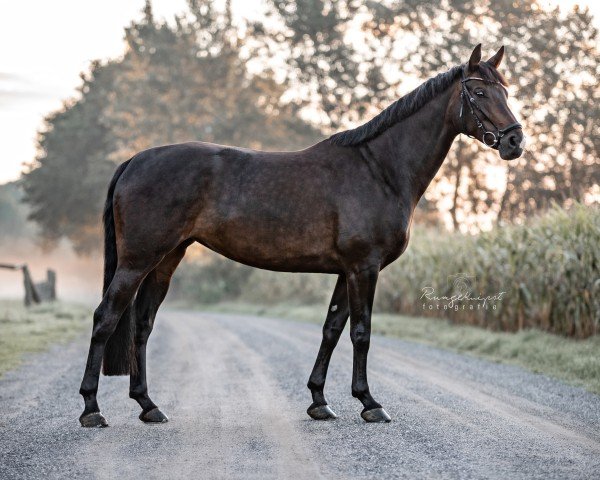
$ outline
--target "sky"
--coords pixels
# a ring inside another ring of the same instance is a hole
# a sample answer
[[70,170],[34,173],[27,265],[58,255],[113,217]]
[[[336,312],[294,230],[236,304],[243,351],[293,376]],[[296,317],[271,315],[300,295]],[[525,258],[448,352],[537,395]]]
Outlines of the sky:
[[[140,19],[145,0],[105,0],[101,2],[89,0],[0,0],[0,184],[17,179],[20,175],[24,165],[34,159],[36,133],[42,125],[43,119],[47,114],[59,108],[64,100],[73,96],[80,82],[79,73],[87,70],[91,60],[117,57],[124,51],[123,30],[133,19]],[[186,0],[152,0],[155,17],[170,19],[176,14],[186,10]],[[569,8],[576,4],[590,7],[597,23],[600,18],[600,0],[544,0],[549,7],[558,4],[563,8]],[[261,0],[234,0],[232,4],[234,13],[241,16],[254,16],[260,9]]]

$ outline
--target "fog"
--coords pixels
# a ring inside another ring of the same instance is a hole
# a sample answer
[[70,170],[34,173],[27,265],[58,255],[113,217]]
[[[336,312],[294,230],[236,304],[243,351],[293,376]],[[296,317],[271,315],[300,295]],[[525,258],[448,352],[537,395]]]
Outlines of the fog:
[[[57,295],[59,299],[81,303],[90,304],[96,303],[101,296],[102,278],[102,258],[99,253],[88,257],[77,256],[69,245],[65,242],[55,249],[49,252],[45,252],[30,240],[26,239],[14,241],[9,245],[5,243],[0,246],[0,263],[28,264],[34,282],[45,280],[47,269],[54,269],[57,274]],[[24,298],[23,274],[19,271],[0,269],[0,298]]]

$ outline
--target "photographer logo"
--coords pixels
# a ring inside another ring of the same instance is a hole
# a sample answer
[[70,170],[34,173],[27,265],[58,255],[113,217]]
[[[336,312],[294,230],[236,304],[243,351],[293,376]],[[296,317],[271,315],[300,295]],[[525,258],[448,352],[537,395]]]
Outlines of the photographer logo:
[[447,276],[446,294],[442,294],[436,293],[435,288],[431,286],[426,286],[422,288],[422,294],[420,298],[423,302],[422,306],[423,310],[452,310],[456,311],[463,310],[496,310],[506,293],[503,291],[492,294],[484,294],[476,291],[477,280],[475,275],[471,275],[466,273],[459,273]]

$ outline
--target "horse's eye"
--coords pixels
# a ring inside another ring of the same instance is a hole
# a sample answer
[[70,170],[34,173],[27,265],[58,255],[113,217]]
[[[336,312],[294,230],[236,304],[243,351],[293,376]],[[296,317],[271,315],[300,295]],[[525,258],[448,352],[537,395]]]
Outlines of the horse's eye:
[[484,97],[485,95],[483,91],[484,90],[477,90],[475,93],[477,96]]

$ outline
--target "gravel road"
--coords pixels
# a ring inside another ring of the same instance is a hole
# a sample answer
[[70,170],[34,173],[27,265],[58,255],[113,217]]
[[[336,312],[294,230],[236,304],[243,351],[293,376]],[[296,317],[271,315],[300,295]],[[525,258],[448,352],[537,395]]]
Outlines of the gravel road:
[[369,366],[371,391],[393,417],[391,424],[367,424],[360,418],[361,404],[350,396],[351,366],[351,345],[346,331],[332,359],[326,391],[330,404],[339,417],[335,421],[317,422],[305,415],[311,397],[305,385],[319,346],[320,328],[316,325],[245,316],[166,311],[160,314],[149,344],[149,383],[151,397],[171,419],[166,425],[146,425],[138,420],[139,406],[129,398],[127,377],[101,377],[99,402],[111,428],[83,429],[77,420],[83,404],[77,392],[85,362],[87,334],[72,343],[29,358],[28,364],[0,379],[0,479],[104,478],[108,479],[225,478],[255,479],[350,478],[500,478],[600,478],[600,397],[515,367],[500,365],[412,343],[376,336],[372,339]]

